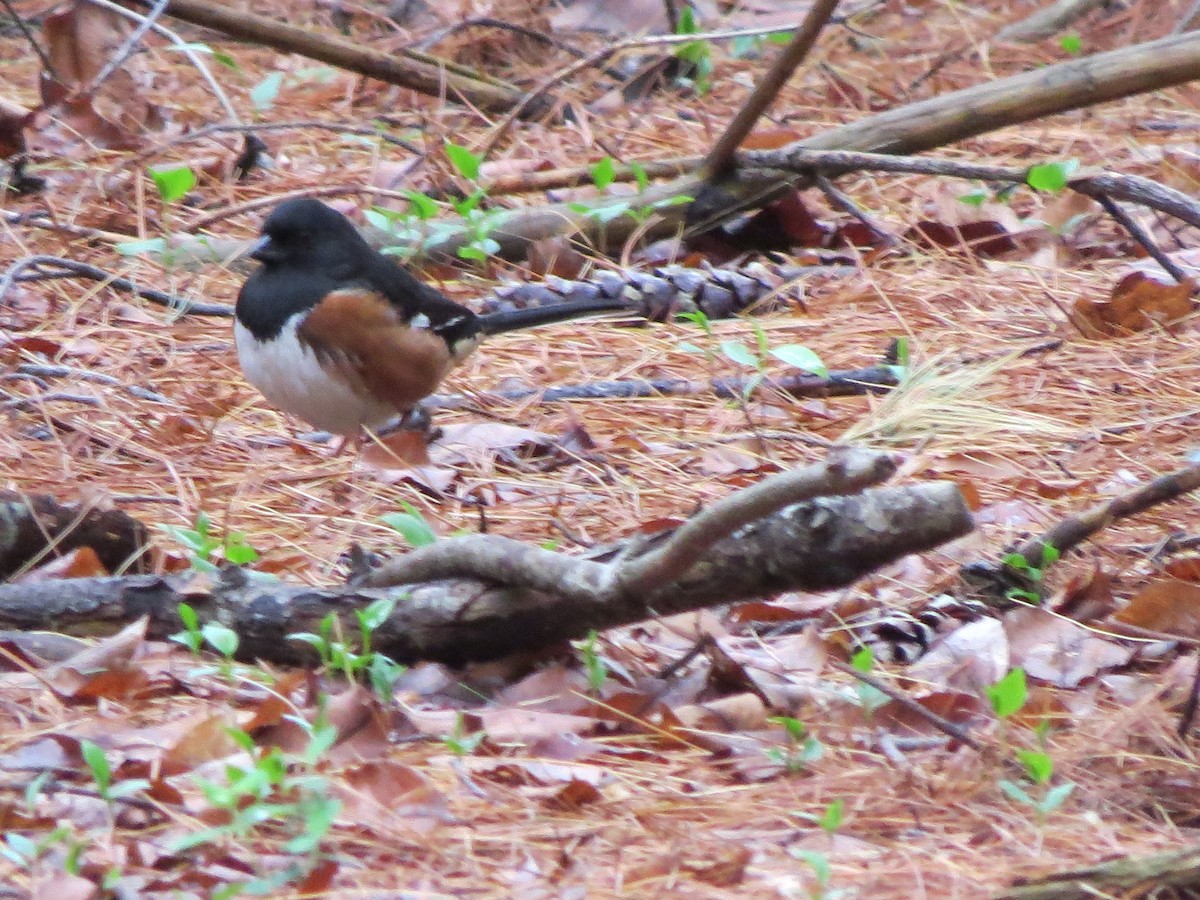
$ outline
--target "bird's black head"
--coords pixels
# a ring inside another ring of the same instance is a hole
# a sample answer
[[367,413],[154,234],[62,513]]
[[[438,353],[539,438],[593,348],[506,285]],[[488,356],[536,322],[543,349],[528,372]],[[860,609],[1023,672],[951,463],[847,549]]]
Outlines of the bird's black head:
[[364,252],[371,253],[370,249],[352,223],[339,212],[315,199],[303,197],[282,201],[267,217],[262,227],[262,236],[249,255],[269,267],[284,264],[303,269],[316,269],[329,273],[353,268]]

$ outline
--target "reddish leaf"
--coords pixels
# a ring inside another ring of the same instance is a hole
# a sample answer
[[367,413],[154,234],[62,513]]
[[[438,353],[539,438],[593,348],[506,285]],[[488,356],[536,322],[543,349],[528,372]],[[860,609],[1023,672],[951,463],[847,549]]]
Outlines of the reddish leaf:
[[1147,629],[1192,638],[1200,637],[1200,584],[1172,579],[1164,579],[1151,583],[1133,597],[1128,606],[1114,616],[1116,620]]
[[1078,326],[1089,337],[1117,336],[1126,333],[1141,331],[1156,325],[1165,325],[1187,316],[1196,308],[1191,298],[1196,289],[1196,282],[1187,278],[1183,282],[1166,284],[1143,272],[1135,271],[1125,276],[1116,286],[1110,299],[1106,301],[1095,301],[1081,297],[1074,305],[1074,312]]

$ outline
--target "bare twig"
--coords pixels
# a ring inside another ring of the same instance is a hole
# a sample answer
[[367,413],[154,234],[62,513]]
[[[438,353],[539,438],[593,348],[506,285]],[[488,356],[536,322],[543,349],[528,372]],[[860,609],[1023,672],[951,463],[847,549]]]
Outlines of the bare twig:
[[1200,488],[1200,464],[1195,464],[1157,478],[1135,489],[1120,495],[1083,513],[1060,522],[1039,537],[1031,538],[1015,549],[1032,567],[1042,568],[1045,547],[1052,547],[1061,554],[1072,548],[1117,520],[1131,516],[1163,503],[1171,501]]
[[139,18],[142,19],[117,51],[85,87],[79,89],[75,92],[84,96],[89,96],[96,90],[116,71],[120,68],[135,50],[142,39],[164,12],[169,0],[155,0],[154,4],[147,14]]
[[856,492],[887,477],[895,468],[895,459],[887,453],[844,448],[831,454],[826,461],[797,470],[780,473],[719,501],[687,522],[659,549],[606,564],[570,557],[499,536],[483,535],[425,546],[378,569],[364,580],[368,587],[384,587],[435,580],[448,577],[479,577],[585,602],[604,603],[634,597],[644,597],[677,579],[697,563],[702,552],[743,526],[801,500],[846,491]]
[[850,494],[886,480],[895,470],[898,460],[890,454],[843,448],[834,450],[823,463],[781,473],[734,494],[690,519],[674,533],[665,545],[624,562],[615,575],[618,591],[626,596],[648,594],[673,581],[694,566],[710,546],[745,525],[788,505],[819,496]]
[[12,6],[10,0],[0,0],[12,20],[30,45],[42,64],[43,68],[49,75],[57,80],[57,75],[47,53],[33,35],[25,21]]
[[1142,225],[1129,215],[1113,200],[1105,193],[1097,193],[1091,195],[1147,252],[1177,282],[1181,282],[1187,277],[1185,272],[1165,253],[1160,249],[1152,236]]
[[632,38],[608,46],[550,75],[524,96],[520,104],[499,123],[478,150],[481,156],[488,156],[508,132],[518,118],[527,117],[525,112],[528,107],[543,101],[544,96],[553,88],[585,69],[598,67],[612,57],[629,50],[654,46],[666,46],[701,41],[708,41],[769,34],[778,31],[778,27],[754,29],[722,31],[681,35],[674,34]]
[[922,718],[953,739],[980,752],[983,748],[963,728],[932,711],[880,679],[868,673],[860,671],[838,660],[829,660],[829,664],[836,670],[852,676],[863,683],[879,691],[911,712]]
[[[229,121],[235,123],[240,122],[240,118],[228,97],[204,62],[188,43],[173,31],[156,22],[151,22],[149,27],[157,34],[172,42],[199,72],[224,110]],[[107,0],[88,0],[88,2],[140,23],[146,20],[145,16]]]
[[797,31],[755,86],[752,92],[707,156],[702,167],[703,174],[709,177],[724,174],[731,164],[734,153],[798,67],[805,59],[837,7],[838,0],[815,0]]
[[1022,20],[1007,25],[996,34],[996,40],[1031,43],[1053,36],[1093,10],[1105,4],[1107,0],[1056,0]]
[[[155,303],[187,315],[231,316],[233,311],[231,307],[221,304],[195,303],[158,290],[139,286],[129,279],[108,272],[95,266],[64,258],[42,255],[21,258],[13,263],[0,278],[0,303],[15,282],[30,280],[44,280],[51,278],[81,277],[103,282],[110,287],[129,292]],[[55,267],[56,271],[45,271],[47,266]]]
[[[550,106],[543,102],[526,103],[515,88],[496,79],[464,74],[462,68],[445,61],[431,60],[428,56],[411,51],[394,55],[343,39],[323,35],[243,10],[236,10],[202,0],[170,0],[167,15],[260,43],[279,51],[295,53],[390,83],[409,88],[430,96],[439,97],[447,94],[453,98],[463,98],[477,108],[492,112],[510,109],[519,102],[528,115],[541,116]],[[142,6],[150,5],[151,0],[135,0]]]
[[835,207],[842,210],[856,219],[872,232],[879,240],[890,246],[896,245],[899,241],[897,237],[886,230],[862,209],[846,194],[837,187],[827,176],[819,174],[815,179],[816,184]]

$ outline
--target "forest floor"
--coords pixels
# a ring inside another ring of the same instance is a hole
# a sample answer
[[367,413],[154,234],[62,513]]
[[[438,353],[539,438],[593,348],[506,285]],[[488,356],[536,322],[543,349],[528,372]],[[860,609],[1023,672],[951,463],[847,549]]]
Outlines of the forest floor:
[[[296,582],[336,583],[351,543],[393,554],[406,544],[382,518],[411,504],[440,536],[480,530],[559,548],[610,541],[688,514],[774,471],[822,459],[828,444],[846,440],[903,454],[899,481],[956,480],[975,504],[976,532],[837,593],[775,597],[605,632],[583,646],[461,672],[426,663],[409,668],[386,703],[330,673],[309,677],[194,655],[179,645],[146,641],[122,661],[147,677],[87,694],[0,644],[0,882],[39,896],[86,897],[101,884],[141,896],[218,896],[221,889],[356,896],[735,896],[982,897],[1026,877],[1190,846],[1200,806],[1200,757],[1176,729],[1196,664],[1195,645],[1113,638],[1105,619],[1080,626],[1052,610],[1086,590],[1118,611],[1139,596],[1158,603],[1137,625],[1200,639],[1196,567],[1162,542],[1200,531],[1192,497],[1114,523],[1046,573],[1051,610],[1024,608],[950,629],[927,658],[907,668],[876,660],[874,673],[969,729],[983,751],[958,744],[896,704],[881,704],[826,660],[846,657],[846,611],[920,607],[972,559],[996,561],[1019,540],[1189,462],[1200,408],[1200,336],[1195,319],[1103,339],[1082,335],[1071,313],[1080,300],[1103,302],[1145,254],[1091,201],[1022,189],[973,207],[960,198],[978,186],[921,176],[847,175],[837,185],[900,242],[890,249],[792,246],[799,260],[835,259],[853,270],[793,285],[790,309],[712,322],[712,337],[687,320],[636,327],[594,319],[493,338],[442,386],[475,402],[435,417],[456,439],[430,477],[316,442],[242,380],[228,318],[181,315],[94,282],[63,279],[14,284],[0,307],[0,355],[8,412],[0,444],[2,487],[116,507],[147,524],[192,528],[203,513],[217,535],[238,534],[261,555],[255,567]],[[177,138],[226,116],[194,66],[153,37],[116,112],[157,104],[165,130],[136,129],[135,147],[102,150],[85,126],[44,123],[26,133],[43,192],[0,196],[0,207],[141,240],[202,229],[216,238],[253,239],[264,210],[240,205],[303,189],[348,186],[324,197],[354,217],[373,204],[406,205],[370,188],[430,190],[450,174],[442,144],[481,145],[497,118],[305,60],[229,40],[166,18],[186,38],[230,55],[236,69],[202,53],[244,123],[327,123],[262,132],[274,164],[239,181],[226,175],[242,144],[237,133],[189,143]],[[994,42],[996,32],[1038,4],[995,0],[976,4],[883,2],[846,25],[832,25],[773,106],[758,146],[798,139],[888,108],[1071,58],[1057,37],[1032,46]],[[712,43],[713,83],[704,94],[671,83],[637,103],[614,99],[572,122],[519,123],[486,161],[483,178],[560,166],[705,154],[778,47]],[[1194,194],[1200,174],[1200,89],[1188,85],[997,131],[938,152],[998,166],[1066,161],[1151,178]],[[799,399],[763,393],[742,404],[707,395],[502,404],[486,392],[617,379],[748,375],[721,342],[759,343],[802,344],[833,370],[878,365],[892,340],[905,337],[916,386],[903,395]],[[248,269],[244,263],[177,264],[10,219],[0,229],[0,270],[33,253],[76,259],[187,299],[232,304]],[[429,51],[529,87],[572,61],[571,55],[499,29],[456,32]],[[1087,54],[1164,36],[1190,3],[1138,0],[1096,12],[1072,27]],[[35,107],[40,63],[19,30],[0,28],[0,99]],[[465,304],[504,279],[538,278],[519,264],[427,268],[422,275]],[[993,222],[1010,239],[1001,253],[911,240],[916,223]],[[344,7],[355,41],[390,50],[436,28],[389,26],[381,2]],[[795,23],[803,12],[782,1],[702,20],[706,30]],[[628,265],[737,263],[663,243],[624,248]],[[254,11],[333,35],[332,5],[267,2]],[[201,177],[182,203],[162,204],[146,167],[190,166]],[[998,721],[986,689],[1018,665],[1029,677],[1020,711]],[[544,29],[555,11],[539,4],[477,1],[463,8]],[[1185,257],[1200,238],[1135,208],[1166,251]],[[802,197],[814,221],[833,234],[852,220],[815,190]],[[587,71],[558,90],[583,106],[606,92],[604,76]],[[427,160],[359,132],[387,113],[390,133],[429,153]],[[155,528],[161,567],[186,565],[184,547]],[[590,50],[621,37],[559,28],[555,35]],[[660,676],[705,634],[716,643],[680,671]],[[15,374],[28,364],[66,367],[41,383]],[[546,193],[488,197],[492,204],[540,206]],[[104,786],[89,741],[103,749],[116,792]],[[325,717],[337,727],[330,747],[318,746]],[[21,15],[38,19],[45,3],[17,2]],[[556,192],[551,200],[594,197],[591,188]]]

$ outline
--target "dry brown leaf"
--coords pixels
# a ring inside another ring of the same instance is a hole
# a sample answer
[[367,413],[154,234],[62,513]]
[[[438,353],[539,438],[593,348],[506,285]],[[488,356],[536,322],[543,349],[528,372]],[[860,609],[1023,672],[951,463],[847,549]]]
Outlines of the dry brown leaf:
[[24,130],[29,123],[32,113],[22,106],[5,98],[0,97],[0,160],[26,152]]
[[[988,714],[989,707],[979,694],[952,690],[934,691],[913,699],[913,701],[934,714],[955,724],[966,725]],[[900,737],[913,736],[930,736],[944,733],[923,716],[905,704],[890,700],[874,710],[871,716],[871,725],[884,728]]]
[[85,546],[76,548],[34,569],[17,579],[13,579],[13,583],[35,583],[66,578],[102,577],[110,574],[104,566],[93,548]]
[[1167,284],[1143,272],[1135,271],[1125,276],[1114,288],[1108,301],[1095,301],[1082,297],[1074,304],[1074,313],[1078,325],[1088,337],[1110,337],[1142,331],[1154,325],[1167,325],[1189,315],[1195,309],[1191,297],[1196,289],[1196,282],[1187,278],[1183,282]]
[[1102,671],[1124,665],[1133,657],[1133,650],[1097,635],[1078,624],[1041,608],[1026,606],[1011,611],[1004,616],[1004,625],[1009,641],[1012,665],[1022,667],[1030,677],[1061,687],[1073,689]]
[[558,809],[571,811],[580,809],[584,806],[597,802],[602,799],[602,793],[592,784],[583,780],[571,780],[547,799],[547,805]]
[[30,900],[92,900],[101,896],[101,892],[99,886],[87,878],[65,872],[58,872],[43,878],[35,878],[30,886]]
[[240,748],[230,735],[230,729],[236,727],[236,720],[226,712],[202,716],[162,755],[161,764],[163,774],[169,776],[187,772],[212,761],[226,758],[238,752]]
[[1003,625],[1000,621],[988,618],[966,624],[934,643],[929,652],[907,669],[906,674],[909,678],[926,683],[932,690],[955,689],[971,693],[978,693],[1004,676],[1011,667],[1009,646]]
[[1162,579],[1150,583],[1133,597],[1126,608],[1115,614],[1114,618],[1118,621],[1149,630],[1192,638],[1200,637],[1200,584],[1174,579]]
[[139,144],[141,134],[148,128],[159,128],[161,123],[158,107],[146,101],[152,80],[144,60],[133,54],[89,96],[73,96],[75,92],[91,88],[93,80],[120,50],[133,27],[128,20],[104,8],[83,2],[76,3],[48,14],[43,21],[43,32],[53,73],[43,71],[40,84],[43,102],[70,123],[71,128],[98,145],[116,149],[131,149]]
[[65,699],[79,699],[103,697],[120,698],[138,692],[148,681],[145,671],[133,663],[144,648],[148,617],[142,617],[110,637],[47,670],[44,676],[57,695]]
[[1200,555],[1188,555],[1171,558],[1163,567],[1163,572],[1174,579],[1196,583],[1200,583]]
[[352,766],[342,770],[340,779],[333,785],[345,804],[338,818],[347,824],[373,828],[384,834],[390,833],[399,825],[414,829],[424,834],[447,818],[447,798],[432,782],[413,767],[388,760],[376,760]]

